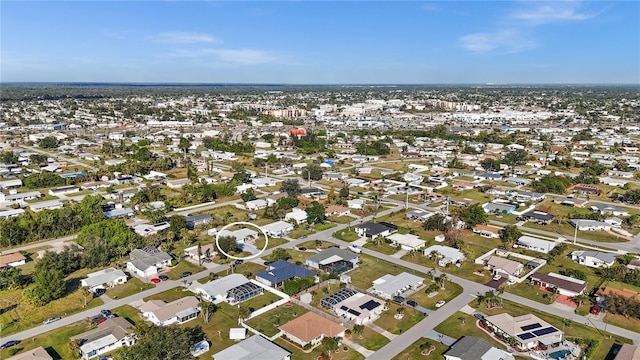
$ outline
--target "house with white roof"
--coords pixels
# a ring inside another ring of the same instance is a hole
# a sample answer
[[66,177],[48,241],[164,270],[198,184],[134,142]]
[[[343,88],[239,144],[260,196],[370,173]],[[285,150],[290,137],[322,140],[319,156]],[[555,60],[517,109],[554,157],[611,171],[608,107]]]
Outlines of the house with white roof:
[[257,296],[263,294],[264,288],[258,284],[258,282],[251,281],[241,274],[236,273],[205,283],[207,284],[197,285],[193,290],[196,295],[200,295],[203,299],[217,304],[222,302],[226,302],[233,305]]
[[187,296],[168,303],[161,300],[150,300],[141,305],[138,309],[142,312],[142,317],[157,326],[167,326],[173,324],[182,324],[196,318],[200,312],[198,305],[200,300],[193,296]]
[[114,287],[117,285],[126,283],[128,279],[126,274],[121,270],[113,268],[110,268],[87,274],[87,278],[81,280],[81,287],[88,287],[91,292],[94,292],[99,289],[105,289]]
[[130,260],[126,264],[126,268],[138,276],[146,278],[157,274],[159,268],[165,267],[171,264],[172,257],[167,253],[152,247],[146,247],[142,249],[134,249],[130,254]]
[[234,237],[239,245],[240,244],[253,243],[261,235],[256,231],[250,228],[243,228],[233,231],[225,230],[220,233],[220,236],[225,236]]
[[405,234],[395,233],[385,237],[392,241],[392,245],[397,246],[404,250],[411,251],[416,251],[424,247],[427,241],[421,239],[417,236],[412,234]]
[[604,230],[604,231],[612,229],[612,224],[602,221],[586,219],[569,219],[569,223],[581,231],[599,231]]
[[214,360],[254,360],[258,359],[265,360],[291,360],[290,352],[260,335],[255,335],[212,355]]
[[308,214],[303,210],[299,208],[293,208],[291,212],[287,213],[285,216],[285,221],[292,221],[296,223],[296,224],[300,224],[306,222],[307,220]]
[[572,260],[580,264],[591,267],[596,268],[605,267],[609,267],[614,264],[616,259],[616,255],[612,253],[596,251],[578,250],[580,251],[574,251],[570,254]]
[[361,210],[364,209],[365,205],[365,200],[363,199],[350,199],[352,200],[347,200],[347,206],[352,209],[357,209]]
[[256,200],[251,200],[246,202],[245,205],[246,208],[251,211],[254,211],[266,208],[267,207],[267,203],[265,200],[261,199],[254,199]]
[[525,235],[520,237],[516,242],[514,246],[547,254],[550,251],[558,244],[556,242],[552,241],[545,240]]
[[397,275],[393,275],[387,274],[373,281],[373,286],[368,291],[384,299],[391,299],[395,296],[400,296],[410,290],[415,290],[423,285],[423,279],[415,275],[404,272]]
[[266,187],[272,187],[277,185],[277,179],[265,177],[261,177],[259,178],[253,178],[251,182],[259,188]]
[[441,266],[445,266],[450,263],[456,264],[457,263],[464,260],[465,258],[464,254],[459,250],[451,247],[440,245],[433,245],[423,250],[423,256],[430,256],[435,252],[439,258],[438,265]]
[[278,221],[265,225],[261,227],[262,229],[268,236],[278,238],[285,236],[290,232],[294,230],[294,225],[288,222],[282,221]]

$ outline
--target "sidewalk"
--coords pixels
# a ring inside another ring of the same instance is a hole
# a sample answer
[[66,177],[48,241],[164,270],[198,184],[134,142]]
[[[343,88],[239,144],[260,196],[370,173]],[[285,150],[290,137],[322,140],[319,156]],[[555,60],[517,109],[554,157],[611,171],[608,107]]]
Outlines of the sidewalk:
[[375,352],[370,350],[369,350],[356,343],[355,343],[348,339],[342,339],[342,343],[348,346],[359,353],[363,355],[365,358],[370,356]]
[[393,334],[379,326],[372,323],[369,323],[364,325],[375,331],[389,339],[392,340],[398,336],[398,335]]

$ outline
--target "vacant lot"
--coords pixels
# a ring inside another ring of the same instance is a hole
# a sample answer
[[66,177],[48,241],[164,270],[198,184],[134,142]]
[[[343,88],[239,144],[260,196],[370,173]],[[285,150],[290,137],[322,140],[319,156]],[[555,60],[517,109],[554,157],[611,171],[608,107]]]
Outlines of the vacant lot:
[[145,284],[140,280],[133,277],[128,279],[127,283],[120,285],[107,289],[106,293],[110,298],[114,299],[123,298],[151,288],[155,285],[151,284]]
[[389,310],[382,313],[379,319],[374,322],[377,325],[395,334],[400,334],[413,326],[422,320],[427,317],[421,312],[413,311],[407,307],[404,307],[404,317],[399,320],[394,317],[401,306],[394,303],[389,303]]
[[378,350],[384,346],[390,341],[389,339],[370,328],[365,326],[362,335],[358,336],[354,335],[353,334],[351,340],[356,343],[370,350],[374,351]]
[[361,254],[360,259],[359,267],[347,273],[351,278],[353,285],[364,290],[372,286],[372,281],[387,274],[396,275],[405,272],[413,274],[420,277],[427,278],[426,274],[419,273],[414,270],[405,268],[368,255]]
[[5,350],[0,350],[0,359],[5,359],[16,353],[34,349],[41,346],[56,360],[71,359],[77,358],[71,353],[70,342],[70,337],[80,334],[93,328],[86,322],[80,322],[72,325],[62,327],[57,329],[40,335],[34,338],[28,339],[16,346]]
[[260,315],[247,321],[247,324],[267,336],[275,336],[279,331],[278,327],[308,312],[309,311],[295,304],[289,307],[281,306],[266,313]]
[[205,269],[196,265],[186,260],[182,260],[172,269],[166,272],[163,272],[162,275],[166,275],[172,280],[176,280],[180,279],[180,275],[184,272],[190,272],[193,274],[197,273]]
[[[442,354],[448,349],[448,346],[442,345],[432,340],[421,338],[423,339],[418,340],[405,349],[399,354],[391,360],[405,360],[410,359],[433,360],[439,360],[443,358]],[[432,345],[436,347],[428,356],[421,354],[420,346],[424,344]]]

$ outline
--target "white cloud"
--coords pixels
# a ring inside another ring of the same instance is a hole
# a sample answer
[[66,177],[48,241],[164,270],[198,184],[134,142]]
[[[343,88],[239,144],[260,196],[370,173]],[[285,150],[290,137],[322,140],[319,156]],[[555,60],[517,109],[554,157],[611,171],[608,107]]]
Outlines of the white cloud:
[[555,1],[553,2],[533,2],[528,8],[515,11],[510,14],[509,18],[527,23],[531,25],[540,25],[550,23],[578,21],[583,21],[593,18],[599,14],[595,13],[587,13],[579,11],[581,6],[580,1]]
[[208,57],[220,62],[229,64],[246,65],[256,65],[276,62],[279,60],[277,56],[261,50],[253,49],[202,49],[198,50],[178,50],[170,54],[170,56],[192,58],[204,58]]
[[518,52],[534,48],[536,45],[534,41],[530,39],[520,32],[512,29],[507,29],[494,32],[485,32],[468,34],[460,38],[460,42],[463,48],[469,51],[476,52],[487,52],[496,51],[508,53]]
[[218,42],[218,39],[208,34],[199,33],[193,32],[163,32],[151,37],[151,40],[158,42],[167,43],[189,44],[194,43],[209,43]]

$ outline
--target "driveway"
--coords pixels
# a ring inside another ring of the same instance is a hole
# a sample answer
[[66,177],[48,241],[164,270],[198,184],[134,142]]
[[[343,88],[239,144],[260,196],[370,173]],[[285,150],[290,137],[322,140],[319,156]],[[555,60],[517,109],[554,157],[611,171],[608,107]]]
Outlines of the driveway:
[[502,277],[498,280],[493,280],[492,278],[489,282],[485,283],[485,285],[493,288],[496,289],[508,280],[506,277]]

